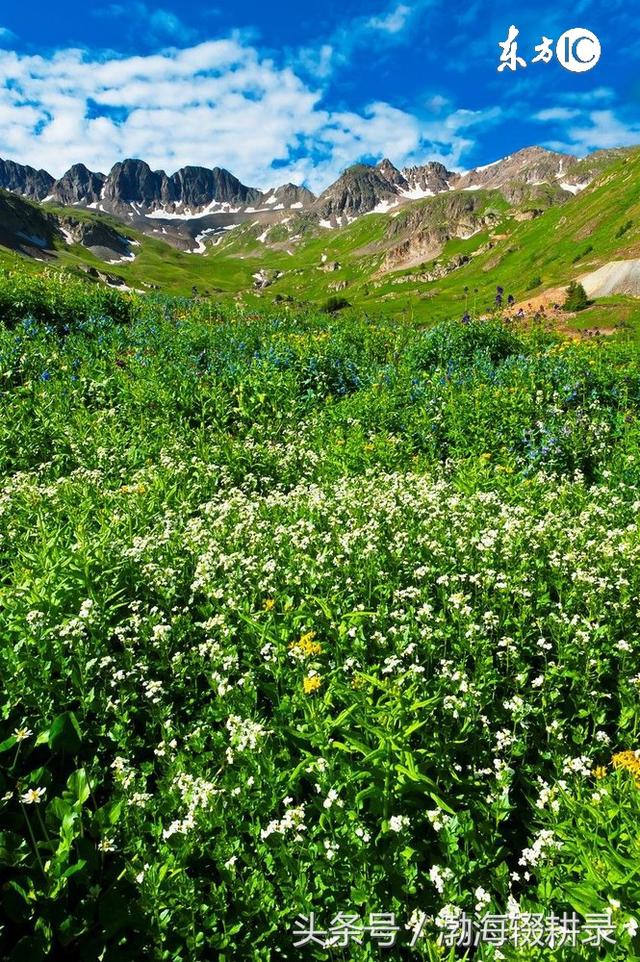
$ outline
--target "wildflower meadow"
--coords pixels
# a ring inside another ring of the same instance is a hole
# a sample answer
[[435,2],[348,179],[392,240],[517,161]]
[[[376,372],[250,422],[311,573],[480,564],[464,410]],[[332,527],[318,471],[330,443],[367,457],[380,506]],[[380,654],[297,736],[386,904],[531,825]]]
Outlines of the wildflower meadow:
[[[12,275],[0,283],[0,302],[8,304],[0,331],[0,955],[9,960],[220,960],[335,959],[624,960],[640,958],[640,370],[636,348],[622,338],[570,341],[543,329],[520,331],[504,318],[453,320],[428,328],[347,311],[331,315],[283,303],[262,312],[190,300],[98,293],[78,283]],[[513,919],[540,920],[579,919],[580,934],[513,938]],[[486,918],[502,918],[509,938],[491,938]],[[483,926],[482,937],[464,941],[461,922]]]

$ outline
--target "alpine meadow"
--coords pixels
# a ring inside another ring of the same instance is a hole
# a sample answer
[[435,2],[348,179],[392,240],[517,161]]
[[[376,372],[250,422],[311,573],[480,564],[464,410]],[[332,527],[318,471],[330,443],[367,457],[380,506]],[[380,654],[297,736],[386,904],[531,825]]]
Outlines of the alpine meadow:
[[581,0],[571,15],[541,0],[513,12],[504,0],[458,6],[434,0],[215,6],[183,0],[47,7],[6,5],[0,33],[0,962],[640,962],[640,145],[637,15],[619,0]]
[[[3,282],[6,322],[1,330],[3,491],[0,506],[2,558],[2,894],[6,958],[208,959],[343,958],[340,948],[292,948],[295,917],[315,911],[326,925],[341,913],[396,913],[400,930],[393,958],[451,959],[457,951],[442,944],[442,929],[463,911],[612,913],[616,944],[533,950],[504,946],[502,958],[633,958],[638,899],[638,703],[640,370],[631,338],[570,340],[540,326],[520,331],[498,311],[481,320],[443,322],[430,328],[345,311],[335,315],[285,306],[262,312],[174,298],[122,294],[53,274],[40,278],[10,273]],[[363,938],[350,958],[377,959],[379,944]],[[476,958],[499,958],[493,945],[483,945]]]

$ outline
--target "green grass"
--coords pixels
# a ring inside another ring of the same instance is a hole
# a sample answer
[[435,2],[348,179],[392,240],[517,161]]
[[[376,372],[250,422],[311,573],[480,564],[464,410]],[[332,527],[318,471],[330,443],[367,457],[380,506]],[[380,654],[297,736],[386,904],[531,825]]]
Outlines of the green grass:
[[[623,337],[574,343],[542,330],[521,333],[500,319],[444,322],[426,330],[401,318],[347,311],[333,317],[286,304],[273,309],[118,294],[95,286],[13,274],[0,287],[11,310],[0,330],[0,864],[2,868],[0,955],[6,959],[269,960],[287,957],[428,960],[460,958],[456,950],[437,946],[437,921],[464,912],[612,913],[617,942],[596,952],[606,962],[637,958],[640,948],[629,923],[640,912],[638,763],[638,721],[640,386],[637,345]],[[313,912],[325,930],[340,913],[394,912],[400,929],[395,949],[381,949],[369,935],[343,952],[293,948],[295,917]],[[596,954],[581,944],[543,956],[585,962]],[[544,958],[537,949],[502,947],[506,959]],[[412,949],[406,924],[425,925]],[[493,947],[481,945],[473,958],[494,960]]]

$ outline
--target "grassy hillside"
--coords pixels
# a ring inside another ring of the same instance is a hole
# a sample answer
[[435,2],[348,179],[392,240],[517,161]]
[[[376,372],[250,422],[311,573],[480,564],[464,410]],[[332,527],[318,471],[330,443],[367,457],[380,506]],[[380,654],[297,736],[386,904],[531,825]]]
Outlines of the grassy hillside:
[[[523,334],[504,321],[442,322],[426,331],[399,318],[319,314],[288,304],[269,309],[123,294],[79,281],[5,276],[0,292],[0,677],[0,957],[5,958],[271,962],[282,957],[453,960],[461,951],[439,944],[463,912],[478,925],[483,914],[577,913],[577,945],[544,950],[549,959],[623,961],[640,957],[634,922],[640,911],[638,749],[640,378],[637,349],[621,341],[573,343],[539,330]],[[340,934],[339,912],[367,926],[373,913],[395,913],[394,947],[382,949],[375,925],[345,951],[323,945]],[[610,912],[615,944],[589,945],[585,916]],[[510,930],[503,957],[520,962],[543,956]],[[362,244],[377,223],[368,217],[341,235],[343,243]],[[312,911],[323,934],[312,946],[294,948]],[[480,943],[473,959],[493,961],[496,947]]]
[[[411,203],[392,213],[364,215],[346,227],[331,230],[321,227],[311,213],[291,214],[280,224],[246,223],[208,240],[206,254],[187,254],[103,215],[47,205],[47,215],[101,221],[136,242],[134,262],[106,265],[80,244],[69,246],[59,237],[53,246],[57,265],[78,272],[90,268],[109,273],[137,291],[157,288],[174,295],[191,296],[194,290],[214,300],[234,297],[251,306],[286,298],[321,305],[336,293],[366,312],[407,316],[418,322],[432,322],[471,311],[480,316],[492,306],[497,284],[520,303],[617,258],[632,258],[640,255],[640,150],[603,152],[581,162],[585,176],[599,173],[592,185],[569,199],[557,187],[511,183],[502,191],[455,191]],[[576,328],[623,325],[636,337],[638,325],[633,299],[602,299],[575,321]],[[269,284],[257,291],[253,276],[262,270]],[[0,263],[16,263],[16,257],[0,250]]]

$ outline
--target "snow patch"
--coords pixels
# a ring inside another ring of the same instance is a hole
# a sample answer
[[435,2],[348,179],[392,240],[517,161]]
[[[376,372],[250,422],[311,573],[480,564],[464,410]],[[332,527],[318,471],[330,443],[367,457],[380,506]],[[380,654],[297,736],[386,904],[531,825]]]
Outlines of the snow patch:
[[475,171],[484,171],[489,169],[503,162],[504,161],[508,161],[511,157],[511,155],[507,155],[507,156],[499,160],[492,162],[488,164],[479,166],[475,168]]
[[165,219],[185,221],[203,218],[213,213],[236,213],[243,209],[239,206],[232,207],[228,202],[219,202],[214,200],[210,202],[208,206],[200,211],[193,211],[189,208],[185,208],[179,212],[175,211],[169,211],[163,208],[158,208],[144,215],[149,219]]
[[576,194],[588,186],[588,182],[582,182],[571,184],[565,181],[561,181],[559,184],[560,187],[570,192],[575,195]]
[[364,212],[367,214],[386,213],[390,210],[398,206],[398,200],[393,201],[388,199],[381,200],[371,211]]
[[113,265],[128,263],[133,261],[136,259],[136,255],[132,252],[118,259],[108,260],[106,263]]
[[202,254],[206,253],[206,246],[204,242],[205,238],[210,234],[217,233],[217,229],[211,228],[203,231],[197,235],[196,234],[195,240],[197,247],[191,250],[186,251],[186,253],[193,254]]
[[417,187],[401,189],[398,191],[404,198],[411,199],[419,199],[432,196],[435,196],[434,192],[428,188],[424,189]]

